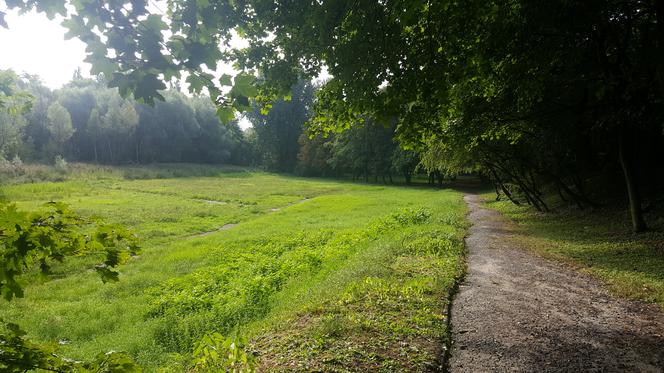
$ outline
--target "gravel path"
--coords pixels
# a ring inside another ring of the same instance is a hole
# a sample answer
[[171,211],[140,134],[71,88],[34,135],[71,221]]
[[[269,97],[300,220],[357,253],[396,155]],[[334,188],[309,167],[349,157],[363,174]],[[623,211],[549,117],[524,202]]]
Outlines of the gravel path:
[[466,241],[468,250],[468,275],[453,303],[451,319],[454,343],[449,364],[451,372],[664,372],[664,314],[656,306],[617,298],[609,294],[593,278],[515,247],[509,238],[513,233],[513,225],[496,212],[482,208],[479,196],[467,195],[465,199],[471,209],[469,217],[473,225]]

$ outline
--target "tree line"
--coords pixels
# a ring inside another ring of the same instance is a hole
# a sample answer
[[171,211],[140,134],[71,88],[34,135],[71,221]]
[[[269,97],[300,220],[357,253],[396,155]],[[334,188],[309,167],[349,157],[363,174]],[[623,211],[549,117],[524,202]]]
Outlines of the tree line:
[[96,79],[84,79],[77,72],[71,81],[60,89],[52,90],[42,84],[39,77],[30,75],[17,76],[11,71],[0,72],[8,79],[14,79],[17,88],[30,96],[30,108],[22,113],[0,112],[0,156],[9,159],[19,156],[23,161],[51,163],[57,155],[73,161],[108,164],[171,162],[219,163],[247,164],[251,161],[248,145],[236,121],[222,126],[216,114],[216,109],[209,98],[200,96],[190,97],[173,88],[164,92],[165,100],[152,105],[141,104],[130,98],[122,98],[116,89],[107,87],[107,83],[102,76]]
[[31,97],[28,109],[20,113],[0,113],[0,156],[9,161],[16,158],[28,162],[53,163],[56,159],[101,164],[145,164],[161,162],[221,163],[261,167],[269,171],[292,173],[306,176],[349,177],[355,180],[389,183],[395,182],[395,176],[410,183],[414,173],[425,170],[442,183],[443,174],[433,165],[422,161],[419,153],[403,149],[397,139],[395,122],[379,123],[367,117],[363,123],[344,132],[324,135],[314,135],[307,130],[307,124],[313,117],[318,86],[304,80],[294,84],[290,99],[275,100],[267,113],[256,105],[246,116],[253,126],[242,131],[236,120],[222,125],[208,96],[185,96],[177,87],[163,92],[165,99],[152,105],[141,104],[130,98],[123,99],[116,89],[108,88],[102,75],[95,79],[84,79],[77,71],[70,82],[60,89],[52,90],[42,84],[37,76],[28,75],[18,76],[10,71],[3,71],[4,75],[14,80],[17,88]]
[[[232,120],[235,112],[253,111],[252,98],[262,110],[272,101],[285,97],[299,78],[314,79],[325,67],[332,77],[318,92],[311,129],[340,138],[339,131],[364,125],[367,120],[383,123],[395,121],[398,141],[426,156],[428,164],[449,173],[469,162],[494,182],[498,191],[512,201],[545,211],[550,208],[545,196],[551,192],[583,209],[602,204],[599,189],[610,189],[628,203],[633,231],[647,230],[643,208],[661,202],[664,149],[664,2],[660,0],[633,1],[603,0],[585,2],[518,0],[469,1],[391,0],[359,4],[354,1],[297,1],[270,3],[258,1],[171,2],[167,16],[152,14],[146,6],[125,6],[125,1],[93,9],[74,2],[69,10],[63,1],[12,3],[11,8],[33,9],[62,16],[70,37],[77,37],[88,44],[88,60],[96,71],[109,75],[109,85],[146,102],[160,99],[167,83],[185,72],[190,91],[196,94],[207,88],[223,122]],[[243,71],[236,77],[215,78],[205,68],[214,69],[222,59]],[[237,50],[231,43],[233,32],[242,35],[248,46]]]

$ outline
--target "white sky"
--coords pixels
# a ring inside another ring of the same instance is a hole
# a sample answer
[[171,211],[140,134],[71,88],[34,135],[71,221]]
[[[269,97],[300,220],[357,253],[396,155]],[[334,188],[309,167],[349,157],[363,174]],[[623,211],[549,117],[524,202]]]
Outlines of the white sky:
[[[0,26],[0,43],[2,50],[0,57],[0,69],[12,69],[19,74],[26,73],[39,76],[45,85],[52,89],[58,89],[71,80],[74,72],[77,68],[81,69],[83,76],[89,76],[90,65],[84,62],[85,56],[85,44],[76,38],[65,40],[66,29],[60,25],[60,19],[50,21],[45,14],[33,11],[19,16],[18,11],[8,11],[5,19],[9,26],[9,30]],[[219,76],[223,73],[235,75],[235,70],[229,65],[220,64],[215,74]],[[243,48],[247,45],[245,41],[235,35],[231,42],[231,46]],[[240,125],[243,129],[251,126],[247,119],[241,118]],[[325,68],[318,80],[330,78]],[[158,13],[163,8],[154,8]],[[151,2],[152,6],[161,2]],[[188,85],[182,81],[183,88]]]
[[12,69],[19,73],[27,73],[41,76],[44,84],[53,89],[59,88],[71,79],[76,68],[80,67],[85,76],[89,73],[90,65],[83,62],[85,55],[85,44],[77,39],[65,40],[64,36],[67,31],[56,21],[49,21],[45,14],[38,14],[34,11],[19,16],[16,11],[8,13],[5,19],[9,25],[9,29],[0,28],[0,45],[2,45],[2,55],[0,55],[0,69]]
[[[84,76],[89,76],[90,65],[84,62],[85,56],[85,44],[76,38],[65,40],[66,29],[60,25],[60,19],[50,21],[45,14],[33,11],[19,16],[18,11],[8,11],[5,19],[9,26],[9,30],[0,26],[0,45],[2,45],[2,55],[0,55],[0,69],[12,69],[19,74],[26,73],[39,76],[45,85],[52,89],[57,89],[70,81],[76,69],[80,68]],[[230,66],[219,66],[218,75],[222,73],[234,74],[234,69]],[[240,118],[240,126],[244,129],[251,126],[247,119]],[[231,43],[242,47],[244,43],[239,38]],[[186,83],[182,83],[186,88]]]

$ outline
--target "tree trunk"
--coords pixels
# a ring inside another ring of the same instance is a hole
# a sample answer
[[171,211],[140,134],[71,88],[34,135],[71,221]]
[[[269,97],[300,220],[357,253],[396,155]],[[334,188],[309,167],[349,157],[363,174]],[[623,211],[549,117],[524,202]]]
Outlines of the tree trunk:
[[510,201],[516,205],[521,205],[520,201],[514,198],[512,194],[502,181],[498,176],[497,172],[492,168],[490,168],[490,170],[493,176],[497,183],[501,188],[503,192],[507,197]]
[[112,164],[113,164],[113,153],[110,138],[107,143],[109,152],[109,163]]
[[630,154],[626,154],[628,153],[624,129],[619,136],[619,158],[626,184],[627,192],[629,200],[630,212],[632,223],[633,232],[641,232],[647,229],[643,216],[640,197],[637,182],[632,167]]

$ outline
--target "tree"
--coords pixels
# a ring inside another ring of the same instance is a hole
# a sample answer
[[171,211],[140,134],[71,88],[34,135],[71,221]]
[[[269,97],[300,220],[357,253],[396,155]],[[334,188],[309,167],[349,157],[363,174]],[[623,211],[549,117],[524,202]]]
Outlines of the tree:
[[24,115],[30,108],[32,103],[32,97],[26,92],[22,91],[19,87],[20,81],[17,75],[11,70],[0,70],[0,158],[15,156],[22,150],[24,128],[27,122]]
[[27,159],[33,160],[40,159],[50,161],[53,154],[47,154],[51,141],[51,135],[48,129],[47,109],[53,100],[53,93],[48,87],[44,86],[39,77],[34,75],[23,75],[17,83],[17,86],[32,97],[30,110],[24,113],[27,123],[24,132],[24,143],[30,147],[29,151],[22,155]]
[[22,145],[23,131],[26,124],[26,119],[21,115],[11,115],[6,112],[0,111],[0,158],[5,158],[11,155],[16,155],[20,152]]
[[72,125],[71,117],[66,108],[65,108],[57,102],[50,105],[47,110],[48,128],[52,139],[55,145],[55,149],[58,154],[64,154],[64,145],[71,137],[75,131]]
[[[603,165],[620,165],[635,232],[646,228],[641,217],[641,195],[645,172],[661,158],[664,81],[661,61],[664,9],[659,0],[628,2],[614,0],[587,2],[517,0],[469,1],[391,0],[358,4],[354,1],[314,2],[299,0],[286,2],[242,1],[169,1],[168,23],[159,15],[149,14],[144,2],[113,2],[104,7],[88,7],[76,1],[70,11],[63,1],[10,2],[11,7],[32,8],[63,16],[71,35],[86,41],[94,73],[103,71],[122,94],[131,94],[148,103],[159,97],[165,82],[185,71],[191,92],[200,93],[205,86],[218,107],[218,116],[228,123],[237,111],[251,110],[251,96],[259,106],[267,107],[270,101],[284,96],[300,77],[313,78],[326,66],[332,77],[320,91],[313,127],[322,132],[344,129],[361,123],[360,117],[370,117],[380,122],[397,117],[399,139],[415,148],[433,137],[469,152],[488,173],[497,175],[496,182],[516,185],[529,203],[540,208],[543,186],[552,183],[561,194],[582,206],[593,205],[584,192],[583,174],[609,171]],[[214,69],[219,61],[232,62],[241,72],[238,76],[216,79],[205,68]],[[234,32],[244,37],[249,47],[236,50],[229,44]]]
[[306,132],[302,132],[298,140],[299,148],[297,159],[296,173],[306,176],[332,176],[332,169],[330,166],[332,143],[330,137],[325,137],[321,135],[311,136]]
[[395,171],[403,176],[407,184],[411,184],[412,177],[420,161],[419,156],[415,151],[411,150],[404,149],[399,145],[395,150],[392,156],[392,166]]
[[94,162],[98,164],[99,160],[98,143],[103,129],[102,125],[102,121],[99,112],[97,108],[93,108],[90,113],[88,120],[86,124],[86,129],[91,140],[93,148],[94,158]]
[[304,130],[305,123],[310,119],[314,96],[314,88],[309,82],[301,81],[292,87],[292,94],[289,100],[281,99],[271,103],[272,107],[267,113],[256,107],[247,114],[248,119],[252,122],[257,141],[257,149],[260,155],[262,164],[269,170],[285,172],[293,172],[296,166],[299,147],[298,139]]
[[115,92],[111,91],[109,100],[106,104],[106,110],[101,119],[101,127],[104,132],[104,136],[107,140],[108,160],[111,163],[117,163],[120,158],[119,154],[123,150],[121,146],[126,145],[124,139],[131,137],[134,133],[139,122],[139,117],[132,103],[128,100],[123,100]]

